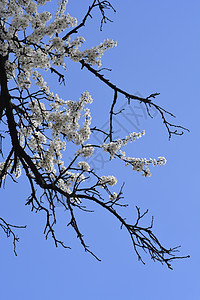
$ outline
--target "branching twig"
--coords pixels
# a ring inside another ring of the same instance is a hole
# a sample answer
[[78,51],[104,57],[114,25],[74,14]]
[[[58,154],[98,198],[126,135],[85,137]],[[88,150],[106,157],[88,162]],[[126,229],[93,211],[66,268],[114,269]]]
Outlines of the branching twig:
[[16,242],[20,241],[19,240],[19,239],[16,235],[12,229],[15,228],[19,229],[23,229],[27,227],[26,226],[14,225],[12,225],[8,223],[2,218],[0,216],[0,227],[1,227],[8,238],[11,236],[12,236],[13,242],[13,249],[16,256],[17,256],[16,247]]
[[[152,105],[160,114],[164,124],[168,132],[169,139],[171,138],[172,134],[177,135],[182,135],[184,130],[189,131],[188,129],[184,127],[179,125],[175,125],[167,121],[165,114],[166,115],[170,115],[171,117],[175,117],[173,114],[158,105],[153,102],[152,103],[152,98],[154,99],[155,97],[159,95],[159,93],[155,93],[148,96],[148,97],[144,98],[130,94],[118,87],[107,79],[103,75],[96,71],[96,70],[83,60],[80,61],[83,69],[84,67],[92,73],[109,87],[115,92],[123,95],[128,99],[128,103],[131,99],[134,100],[138,101],[145,104],[148,114],[150,116],[149,109]],[[112,104],[112,105],[116,103],[115,97]],[[111,122],[109,126],[112,126]],[[179,128],[182,131],[178,131]]]

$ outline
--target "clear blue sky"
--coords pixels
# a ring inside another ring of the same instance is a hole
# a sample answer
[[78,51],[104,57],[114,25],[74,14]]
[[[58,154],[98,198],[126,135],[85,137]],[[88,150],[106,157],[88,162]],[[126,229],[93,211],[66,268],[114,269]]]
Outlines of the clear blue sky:
[[[80,226],[85,236],[86,242],[103,261],[98,262],[83,250],[73,231],[66,227],[67,222],[64,212],[58,208],[58,217],[61,223],[57,230],[58,236],[71,246],[73,250],[65,250],[61,248],[55,248],[51,239],[46,242],[42,232],[45,224],[44,215],[30,212],[30,208],[24,205],[30,189],[25,178],[21,177],[18,184],[13,184],[8,180],[4,189],[0,190],[0,204],[1,216],[11,223],[23,225],[27,223],[27,229],[17,231],[21,241],[17,244],[18,257],[13,256],[11,241],[0,232],[1,243],[0,254],[0,275],[1,279],[0,298],[6,300],[15,299],[26,300],[59,299],[116,300],[120,299],[163,300],[187,299],[198,300],[200,292],[198,285],[200,272],[200,258],[199,253],[200,241],[199,164],[200,142],[199,124],[200,98],[199,84],[200,72],[200,23],[199,19],[200,5],[199,1],[183,1],[133,0],[122,1],[110,0],[118,12],[114,15],[110,14],[115,23],[105,25],[103,32],[98,32],[98,21],[94,18],[79,34],[86,37],[89,46],[96,45],[105,38],[112,38],[118,41],[118,47],[104,54],[103,65],[114,71],[105,73],[119,86],[127,91],[145,96],[155,92],[161,93],[156,102],[176,115],[176,119],[171,121],[189,128],[190,132],[180,137],[174,136],[169,142],[166,130],[158,114],[153,120],[148,119],[137,103],[132,103],[129,108],[122,96],[119,100],[118,108],[125,106],[126,110],[115,124],[119,136],[123,137],[129,131],[146,129],[146,135],[128,148],[127,153],[133,156],[156,157],[162,155],[167,158],[166,166],[152,168],[152,177],[145,178],[120,164],[103,163],[98,156],[92,163],[104,175],[116,174],[120,185],[125,180],[124,199],[129,205],[129,209],[122,209],[121,214],[134,223],[136,215],[135,205],[140,206],[142,210],[149,209],[148,222],[153,214],[155,218],[154,231],[167,247],[181,245],[181,255],[191,254],[191,258],[174,262],[172,271],[158,263],[154,263],[144,254],[145,266],[138,262],[127,233],[119,228],[119,224],[110,216],[100,209],[93,214],[77,214]],[[112,101],[112,92],[84,70],[80,71],[80,65],[70,63],[66,75],[66,87],[61,87],[55,83],[55,78],[48,78],[53,90],[57,92],[65,99],[78,99],[82,91],[89,90],[94,99],[91,109],[94,121],[100,126],[104,125],[108,117],[106,113]],[[69,0],[69,12],[80,20],[91,1]],[[134,116],[133,110],[138,116]]]

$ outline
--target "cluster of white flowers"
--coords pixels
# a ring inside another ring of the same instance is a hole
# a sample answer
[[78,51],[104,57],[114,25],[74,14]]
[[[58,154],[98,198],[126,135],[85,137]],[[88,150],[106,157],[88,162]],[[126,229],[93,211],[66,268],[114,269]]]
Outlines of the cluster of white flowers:
[[114,186],[117,182],[116,176],[115,178],[113,175],[108,175],[110,176],[101,176],[98,182],[99,185],[103,187],[106,183],[107,184],[111,186]]
[[[93,102],[91,95],[86,90],[81,96],[79,101],[74,101],[70,100],[66,101],[59,99],[58,95],[55,96],[54,101],[50,105],[53,109],[53,111],[49,112],[47,119],[49,126],[53,133],[57,135],[61,133],[66,136],[69,141],[74,141],[76,145],[82,145],[85,141],[89,139],[91,132],[90,128],[91,120],[90,110],[88,108],[84,108],[86,104]],[[84,113],[85,120],[82,127],[80,127],[79,121],[81,117],[81,111],[84,110],[85,114]]]
[[133,170],[140,172],[143,172],[143,176],[148,177],[146,176],[151,176],[151,173],[149,167],[150,164],[153,164],[153,166],[160,165],[165,165],[167,161],[165,157],[158,157],[158,160],[150,158],[149,160],[145,158],[141,158],[129,157],[125,156],[125,152],[123,152],[121,151],[120,159],[124,161],[125,161],[125,166],[131,165]]
[[100,59],[106,50],[111,49],[116,46],[117,46],[117,42],[113,41],[115,40],[107,39],[105,40],[97,46],[90,49],[87,49],[82,52],[77,48],[86,40],[84,38],[80,37],[75,40],[76,41],[70,42],[70,39],[68,39],[67,44],[70,50],[69,51],[69,57],[75,62],[77,62],[81,60],[82,59],[84,59],[86,63],[88,63],[92,65],[95,65],[96,64],[99,68],[101,65],[102,64]]
[[29,143],[29,147],[33,150],[34,150],[38,153],[42,153],[43,147],[43,145],[45,145],[47,140],[45,135],[42,133],[38,131],[36,131],[31,137]]
[[78,167],[88,172],[90,171],[90,166],[87,162],[83,161],[81,161],[78,163]]
[[32,114],[30,115],[33,123],[36,128],[40,125],[41,125],[44,120],[46,119],[49,114],[45,106],[45,104],[40,101],[32,100],[32,102],[29,102],[29,107],[31,110]]
[[83,157],[91,157],[94,151],[94,147],[89,144],[87,144],[83,146],[82,149],[79,150],[75,153],[82,156]]
[[8,80],[9,80],[15,77],[15,71],[17,67],[16,63],[12,62],[8,60],[7,59],[5,66]]
[[[54,174],[57,172],[56,169],[56,165],[63,165],[64,163],[65,162],[61,161],[62,156],[62,152],[60,152],[65,150],[66,142],[63,142],[60,138],[56,137],[54,137],[54,138],[50,143],[49,147],[46,147],[45,151],[42,152],[41,155],[37,155],[40,154],[40,153],[38,149],[39,146],[38,145],[37,140],[33,140],[35,141],[35,145],[31,147],[37,148],[37,153],[39,154],[35,154],[34,158],[36,166],[40,169],[40,168],[44,169],[47,173],[52,174],[50,173]],[[42,148],[41,144],[40,147]]]
[[73,184],[75,181],[79,182],[85,178],[83,174],[79,175],[81,174],[77,173],[78,174],[68,171],[64,174],[66,174],[66,178],[64,179],[59,178],[61,179],[59,179],[57,184],[59,188],[63,191],[69,193],[67,194],[71,194],[72,193],[71,189],[73,185]]
[[35,84],[41,89],[39,90],[45,91],[48,96],[49,101],[50,99],[54,98],[54,94],[50,92],[50,90],[48,86],[47,87],[47,82],[45,82],[43,76],[37,71],[33,71],[32,79],[36,80],[35,81]]
[[109,195],[109,200],[112,201],[116,200],[118,196],[119,195],[115,192],[111,195]]
[[[10,164],[9,162],[6,168],[6,169],[5,171],[4,169],[5,165],[5,162],[0,162],[0,175],[3,170],[4,170],[5,173],[5,174],[2,178],[2,180],[4,180],[9,172],[12,168],[13,167],[13,163],[10,162]],[[15,164],[14,174],[16,179],[21,176],[22,171],[21,170],[21,165],[20,161],[17,161],[16,166]]]
[[[91,96],[87,91],[81,95],[80,100],[76,102],[71,100],[65,101],[52,93],[51,97],[55,100],[50,103],[51,110],[47,110],[44,103],[40,101],[33,100],[29,104],[31,124],[34,126],[24,128],[20,128],[19,133],[20,145],[28,144],[29,148],[34,152],[34,162],[39,169],[44,169],[48,174],[56,174],[56,166],[60,166],[64,167],[64,163],[62,160],[62,152],[65,151],[66,143],[61,138],[61,134],[67,137],[68,141],[73,141],[78,145],[82,145],[90,136],[90,125],[91,121],[90,110],[84,107],[93,101]],[[94,149],[91,145],[85,144],[77,153],[84,157],[90,157],[93,153]],[[37,128],[40,128],[45,121],[51,130],[52,135],[48,140],[46,135]],[[82,110],[84,110],[85,121],[81,128],[78,122],[80,119]],[[86,171],[90,171],[90,166],[85,162],[83,162],[79,164],[80,169],[81,167]],[[72,180],[76,180],[76,178],[71,176]],[[65,191],[69,187],[67,184]]]
[[161,166],[166,164],[167,162],[166,158],[161,156],[160,157],[159,155],[158,160],[150,158],[151,163],[155,166],[157,165],[161,165]]
[[130,133],[131,134],[124,139],[119,139],[115,141],[111,142],[110,143],[101,145],[103,151],[110,153],[111,159],[115,157],[115,155],[121,148],[123,146],[127,145],[130,140],[131,144],[132,142],[146,134],[144,130],[143,131],[138,133],[134,132]]

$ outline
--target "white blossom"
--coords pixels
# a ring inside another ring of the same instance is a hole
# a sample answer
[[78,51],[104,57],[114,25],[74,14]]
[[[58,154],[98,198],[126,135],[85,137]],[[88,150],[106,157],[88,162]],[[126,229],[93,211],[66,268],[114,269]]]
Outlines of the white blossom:
[[115,157],[116,153],[122,148],[120,147],[127,145],[129,141],[132,142],[141,137],[145,134],[145,133],[144,129],[143,131],[138,133],[134,132],[130,133],[130,135],[123,139],[119,139],[115,141],[109,142],[111,143],[101,145],[101,147],[103,150],[104,151],[110,153],[110,155],[111,159]]
[[93,152],[94,152],[94,148],[89,144],[85,144],[87,145],[84,145],[82,149],[78,150],[77,153],[78,154],[84,157],[88,157],[92,156]]
[[118,195],[115,191],[113,194],[109,195],[109,200],[112,201],[116,200],[118,196]]
[[90,172],[90,166],[87,162],[83,161],[81,161],[78,163],[78,167],[83,169],[88,172],[89,170]]
[[103,185],[107,184],[111,186],[114,186],[117,182],[116,176],[115,178],[113,175],[108,175],[110,176],[101,176],[99,180],[99,185],[103,186]]

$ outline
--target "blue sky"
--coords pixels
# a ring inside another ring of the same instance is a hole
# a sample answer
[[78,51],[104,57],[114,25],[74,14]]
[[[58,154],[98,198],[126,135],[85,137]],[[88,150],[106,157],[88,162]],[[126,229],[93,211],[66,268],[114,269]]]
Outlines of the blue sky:
[[[29,207],[24,205],[29,193],[29,187],[25,177],[21,177],[18,184],[13,184],[8,180],[4,189],[0,189],[0,198],[1,216],[11,223],[23,225],[27,223],[27,229],[17,231],[20,240],[17,246],[18,257],[13,256],[11,241],[0,232],[1,244],[0,254],[1,276],[1,284],[0,295],[1,299],[50,299],[63,299],[67,298],[95,300],[110,299],[142,300],[199,299],[199,269],[200,265],[199,250],[200,243],[199,198],[199,168],[200,138],[198,121],[200,108],[199,74],[200,60],[200,27],[199,17],[200,5],[199,1],[153,1],[111,1],[117,11],[116,15],[109,14],[115,23],[108,23],[99,33],[98,13],[79,34],[86,38],[88,47],[98,44],[105,38],[113,38],[119,43],[115,49],[107,51],[103,58],[103,66],[113,70],[104,74],[119,86],[129,92],[144,96],[160,91],[157,103],[176,115],[176,119],[170,121],[190,129],[190,133],[186,133],[182,136],[173,136],[169,142],[167,132],[158,114],[151,121],[136,102],[128,106],[124,98],[119,97],[118,108],[125,107],[125,111],[115,123],[117,134],[122,137],[128,132],[146,129],[146,136],[127,147],[127,153],[133,156],[146,157],[156,157],[163,155],[168,159],[165,166],[152,168],[152,177],[146,178],[118,163],[109,164],[96,157],[93,162],[95,168],[103,175],[115,174],[118,179],[118,189],[125,180],[124,201],[129,204],[129,209],[121,209],[121,214],[134,223],[136,212],[135,205],[140,206],[142,210],[150,209],[146,219],[148,223],[152,214],[155,218],[154,231],[164,245],[170,247],[181,245],[181,255],[191,254],[191,259],[174,261],[172,271],[158,263],[154,263],[144,254],[145,266],[137,260],[127,233],[119,228],[120,224],[101,209],[97,209],[95,214],[85,214],[77,212],[78,222],[85,237],[86,242],[102,261],[98,262],[83,250],[73,231],[66,227],[67,222],[65,213],[58,207],[59,224],[56,232],[73,250],[56,249],[51,239],[46,241],[42,233],[45,224],[44,215],[31,212]],[[78,64],[69,63],[66,75],[66,86],[59,86],[52,77],[48,78],[53,91],[57,92],[65,99],[78,99],[82,91],[89,90],[94,99],[91,109],[94,123],[102,127],[108,120],[107,112],[113,97],[112,92],[85,70],[81,70]],[[69,0],[68,11],[80,20],[91,1]],[[69,157],[66,151],[66,159]]]

